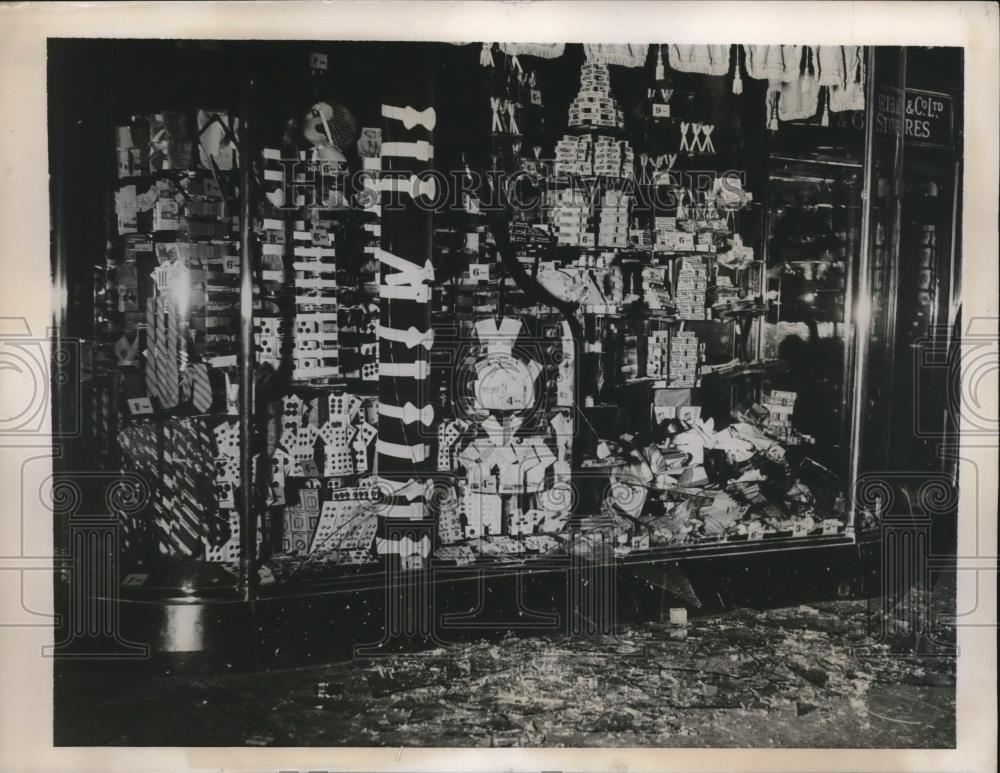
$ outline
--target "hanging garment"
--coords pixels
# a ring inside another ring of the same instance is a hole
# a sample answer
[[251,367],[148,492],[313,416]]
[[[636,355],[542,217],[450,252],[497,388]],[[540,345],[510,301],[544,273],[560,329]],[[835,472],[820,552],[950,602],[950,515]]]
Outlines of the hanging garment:
[[786,82],[781,84],[778,106],[778,118],[782,121],[790,121],[807,119],[817,115],[820,88],[818,79],[813,77],[805,77],[796,81]]
[[730,70],[730,45],[679,45],[671,44],[668,48],[668,57],[670,65],[675,71],[718,76],[725,76]]
[[563,54],[565,47],[565,43],[500,43],[499,47],[501,51],[510,56],[534,56],[540,58],[549,59],[558,57]]
[[856,110],[863,110],[865,106],[865,81],[863,48],[859,46],[844,47],[845,76],[844,83],[830,86],[829,108],[832,112]]
[[781,45],[783,67],[781,81],[786,82],[790,82],[798,80],[802,74],[803,70],[802,65],[804,46],[798,45]]
[[[837,58],[838,47],[812,47],[797,45],[776,46],[746,46],[746,66],[749,77],[768,79],[768,88],[765,94],[765,112],[768,128],[773,131],[778,129],[778,121],[800,120],[812,117],[817,113],[821,85],[825,85],[826,79],[836,79],[838,72],[843,73],[843,66],[838,69]],[[821,84],[820,70],[825,67],[826,73]]]
[[[817,113],[820,93],[820,82],[817,76],[818,63],[815,50],[809,46],[787,45],[781,47],[782,71],[780,79],[769,78],[768,91],[765,96],[769,130],[777,130],[777,120],[788,121],[808,119]],[[777,69],[777,64],[772,62],[767,70],[773,75]]]
[[820,86],[844,85],[846,76],[845,48],[841,46],[818,46],[813,49],[817,70],[817,74]]
[[778,45],[751,45],[745,47],[745,63],[747,74],[750,78],[772,81],[780,81],[784,74],[784,61],[782,51],[783,47]]
[[641,67],[645,65],[648,51],[648,44],[584,44],[586,63],[599,63],[629,67]]

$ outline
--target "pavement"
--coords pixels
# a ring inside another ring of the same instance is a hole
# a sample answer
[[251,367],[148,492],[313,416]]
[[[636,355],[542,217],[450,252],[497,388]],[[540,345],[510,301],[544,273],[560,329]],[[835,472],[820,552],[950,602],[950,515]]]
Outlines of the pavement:
[[62,745],[443,746],[948,748],[955,744],[955,679],[954,628],[947,615],[954,609],[953,580],[930,590],[916,588],[891,608],[876,600],[831,601],[769,610],[741,609],[691,620],[685,625],[649,622],[624,626],[613,635],[587,638],[515,637],[329,664],[258,673],[227,673],[204,677],[164,675],[110,679],[83,664],[57,663],[55,741]]

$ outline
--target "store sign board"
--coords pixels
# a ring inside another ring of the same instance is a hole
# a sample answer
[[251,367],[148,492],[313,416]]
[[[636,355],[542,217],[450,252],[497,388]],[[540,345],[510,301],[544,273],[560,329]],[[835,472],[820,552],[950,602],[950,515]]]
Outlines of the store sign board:
[[883,88],[877,93],[875,116],[877,132],[885,136],[895,135],[903,128],[906,142],[949,149],[953,148],[953,101],[950,95],[918,89],[907,89],[905,93],[905,103],[902,120],[904,126],[900,127],[900,93],[898,89]]

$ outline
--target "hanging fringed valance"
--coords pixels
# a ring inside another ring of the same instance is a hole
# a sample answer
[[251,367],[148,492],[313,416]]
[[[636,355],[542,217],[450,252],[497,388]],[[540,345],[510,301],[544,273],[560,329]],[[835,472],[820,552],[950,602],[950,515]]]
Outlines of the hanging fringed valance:
[[765,95],[766,119],[769,130],[777,130],[778,122],[809,119],[817,114],[817,106],[821,104],[821,125],[829,125],[829,112],[864,110],[864,59],[862,46],[847,46],[753,45],[744,47],[747,77],[768,81],[768,89]]
[[565,47],[565,43],[500,43],[499,47],[501,51],[510,56],[532,56],[545,59],[549,59],[559,57],[564,53]]
[[587,62],[628,67],[641,67],[645,65],[648,52],[649,44],[583,44]]
[[726,75],[730,69],[730,45],[682,45],[670,44],[668,48],[668,60],[670,67],[679,72],[718,76]]
[[842,83],[829,85],[829,108],[832,112],[864,110],[865,105],[865,74],[863,48],[859,46],[844,47],[844,79]]
[[[818,106],[822,104],[822,123],[827,126],[830,112],[863,110],[865,105],[863,48],[859,46],[741,45],[699,44],[695,45],[668,44],[656,46],[655,79],[658,83],[665,78],[665,63],[678,72],[720,77],[732,75],[732,93],[739,96],[743,91],[743,76],[768,82],[765,98],[767,128],[776,129],[778,121],[805,120],[816,115]],[[649,48],[648,44],[599,44],[583,43],[586,62],[631,67],[645,67]],[[498,43],[499,50],[512,57],[529,56],[550,59],[563,55],[565,43]],[[481,43],[480,62],[485,67],[493,66],[492,43]]]

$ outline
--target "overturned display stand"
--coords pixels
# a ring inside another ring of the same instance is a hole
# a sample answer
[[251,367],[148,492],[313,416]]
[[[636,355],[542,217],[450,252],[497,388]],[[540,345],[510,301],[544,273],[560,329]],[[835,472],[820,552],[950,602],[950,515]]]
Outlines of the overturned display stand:
[[[62,330],[90,356],[81,404],[85,430],[56,463],[56,477],[85,480],[82,498],[57,521],[57,538],[74,567],[58,591],[61,608],[73,610],[60,647],[68,655],[190,654],[264,666],[507,631],[606,633],[627,616],[659,614],[661,601],[687,606],[749,603],[810,585],[832,594],[860,593],[865,553],[877,554],[894,492],[871,476],[889,468],[891,422],[877,403],[895,389],[885,367],[913,336],[953,321],[958,288],[954,208],[958,162],[924,161],[949,170],[922,213],[952,209],[945,225],[901,218],[906,99],[889,99],[906,80],[904,49],[842,50],[838,81],[826,71],[830,57],[802,47],[576,47],[329,44],[255,44],[186,51],[187,60],[225,61],[205,94],[176,94],[142,120],[118,104],[92,122],[116,141],[118,176],[109,181],[107,261],[81,272],[80,219],[67,223],[67,201],[95,185],[56,132],[53,199],[57,281],[95,292],[89,303],[60,310]],[[384,74],[379,89],[348,87],[337,78],[358,56],[376,49]],[[928,282],[899,279],[908,226],[913,232]],[[926,302],[896,339],[909,290]],[[99,567],[104,584],[84,599],[74,594]],[[66,421],[72,396],[55,389],[56,406]],[[535,194],[541,207],[516,206]]]

